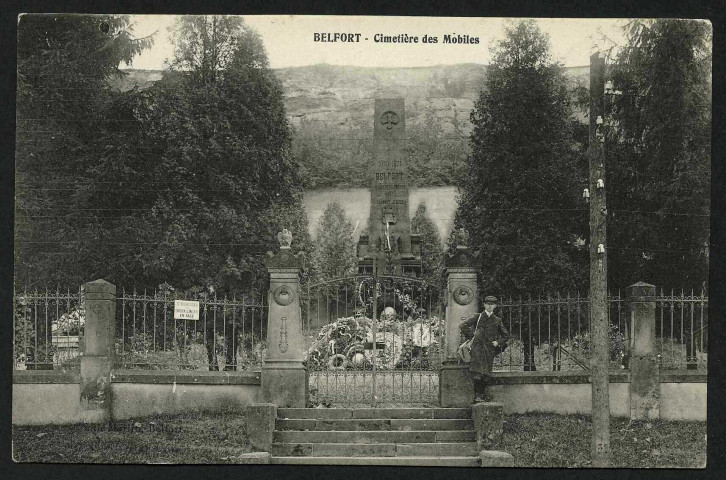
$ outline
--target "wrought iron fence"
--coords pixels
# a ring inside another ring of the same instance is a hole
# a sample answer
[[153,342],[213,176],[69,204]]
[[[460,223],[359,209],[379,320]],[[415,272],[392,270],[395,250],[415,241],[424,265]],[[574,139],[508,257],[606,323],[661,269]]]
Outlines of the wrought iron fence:
[[[589,297],[568,294],[564,296],[558,294],[535,298],[502,298],[497,311],[510,334],[509,348],[495,359],[495,371],[544,371],[589,370],[591,350]],[[704,292],[699,295],[681,293],[666,295],[661,291],[656,297],[656,347],[661,367],[665,369],[706,369],[707,349],[708,299]],[[631,316],[627,298],[618,293],[608,296],[610,329],[609,334],[610,367],[615,370],[628,368],[629,354],[633,339]]]
[[[234,371],[261,369],[266,349],[267,304],[244,297],[240,299],[205,295],[180,294],[175,292],[133,293],[123,291],[117,296],[116,315],[116,368],[131,369],[236,370]],[[190,300],[199,302],[199,320],[177,319],[174,315],[175,300]]]
[[656,345],[662,368],[677,369],[683,368],[705,370],[707,366],[708,340],[708,298],[703,290],[699,296],[692,291],[690,295],[682,290],[678,293],[672,290],[669,295],[661,289],[656,300]]
[[[213,295],[184,296],[174,292],[130,293],[122,291],[116,301],[116,368],[242,370],[259,369],[264,359],[268,307],[262,302],[244,298],[219,298]],[[308,343],[307,362],[313,391],[345,392],[351,390],[362,392],[373,386],[366,376],[372,369],[372,337],[368,339],[372,312],[372,281],[363,277],[350,278],[314,285],[304,291],[302,300],[303,332]],[[444,354],[444,308],[438,291],[418,282],[400,282],[392,278],[387,289],[382,285],[380,294],[388,297],[395,314],[389,319],[380,310],[376,352],[379,377],[390,385],[380,390],[392,400],[403,402],[416,391],[418,396],[437,396],[438,380],[435,376]],[[498,311],[512,339],[509,348],[495,359],[495,371],[554,370],[585,370],[589,368],[590,350],[589,298],[575,295],[557,295],[535,298],[502,298]],[[13,355],[15,369],[45,369],[78,370],[82,353],[85,318],[82,288],[72,290],[16,293],[14,304]],[[705,293],[667,292],[660,290],[656,298],[656,349],[663,369],[706,369],[708,346],[708,298]],[[633,334],[627,299],[619,294],[609,296],[611,368],[626,368]],[[200,301],[200,320],[174,320],[174,302],[179,299]],[[353,342],[352,327],[364,336]]]
[[15,296],[13,319],[13,368],[17,370],[79,370],[79,356],[83,349],[82,337],[85,318],[82,299],[83,295],[82,289],[61,291],[57,288],[56,291],[32,292],[23,291]]
[[375,327],[373,321],[373,279],[369,276],[353,276],[310,284],[305,290],[303,297],[303,333],[307,346],[306,363],[310,377],[311,400],[313,404],[369,404],[373,402],[424,404],[438,399],[438,370],[443,359],[444,309],[439,289],[415,278],[387,276],[378,277],[378,296]]
[[[588,298],[570,294],[532,298],[507,298],[500,301],[499,312],[505,327],[510,334],[509,348],[501,355],[495,359],[495,370],[504,371],[542,371],[581,370],[589,368],[590,346],[590,319]],[[609,297],[609,312],[611,323],[611,360],[616,363],[622,359],[627,329],[622,299],[619,295]]]
[[[245,298],[219,298],[213,295],[183,295],[172,292],[134,293],[122,292],[116,299],[115,333],[116,337],[114,367],[123,369],[190,370],[252,370],[260,368],[264,360],[266,344],[267,307],[264,303]],[[15,296],[13,342],[14,370],[79,370],[84,347],[85,312],[82,287],[77,290],[34,292],[24,292]],[[174,318],[174,302],[178,299],[199,301],[199,320],[178,320]]]

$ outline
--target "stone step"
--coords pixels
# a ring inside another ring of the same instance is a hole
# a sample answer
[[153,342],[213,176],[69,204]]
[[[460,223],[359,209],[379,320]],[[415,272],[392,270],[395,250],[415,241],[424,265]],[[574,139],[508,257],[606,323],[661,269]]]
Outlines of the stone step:
[[481,463],[479,456],[442,456],[376,457],[320,456],[301,457],[295,456],[272,456],[270,459],[270,464],[326,465],[384,465],[407,466],[460,467],[479,467]]
[[274,430],[273,435],[273,443],[355,443],[359,444],[380,443],[406,443],[471,442],[475,441],[475,432],[471,430],[455,430],[433,431],[429,430],[417,431],[301,431],[292,430],[288,431]]
[[480,453],[476,442],[460,442],[458,443],[409,443],[405,444],[385,443],[364,444],[350,443],[273,443],[270,452],[273,456],[314,456],[319,457],[326,456],[377,457],[410,456],[455,456],[470,455],[475,456]]
[[407,431],[430,430],[473,430],[474,426],[472,419],[423,419],[419,418],[389,419],[382,418],[376,419],[288,419],[276,419],[276,429],[281,430],[356,431]]
[[278,418],[301,419],[395,419],[415,419],[472,419],[471,407],[463,408],[278,408]]

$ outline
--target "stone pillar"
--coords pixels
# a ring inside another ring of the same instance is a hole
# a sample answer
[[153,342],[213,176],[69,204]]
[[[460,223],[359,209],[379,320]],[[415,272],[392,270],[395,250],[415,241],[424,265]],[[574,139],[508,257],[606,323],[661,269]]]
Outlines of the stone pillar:
[[302,333],[302,318],[301,313],[299,275],[302,267],[301,259],[292,254],[290,247],[292,236],[286,229],[278,235],[281,245],[280,253],[269,256],[265,263],[270,274],[269,313],[267,328],[267,351],[261,377],[262,401],[282,407],[306,407],[308,392],[308,375],[304,364],[304,347]]
[[656,354],[655,329],[656,315],[655,286],[643,282],[639,282],[628,287],[628,300],[631,316],[631,355],[629,364],[631,380],[630,389],[630,402],[631,420],[646,420],[659,418],[660,401],[659,396],[659,362]]
[[467,406],[471,405],[474,396],[473,383],[468,368],[468,364],[460,363],[457,354],[457,350],[462,341],[459,327],[461,322],[474,315],[478,312],[477,276],[468,248],[464,246],[457,246],[454,256],[446,259],[447,285],[447,302],[445,328],[445,359],[441,367],[439,378],[440,382],[439,394],[440,406],[445,407]]
[[479,450],[492,450],[501,445],[503,434],[503,404],[491,402],[481,402],[472,406],[472,418],[474,422],[477,443]]
[[84,336],[85,346],[80,364],[81,404],[85,410],[100,410],[99,415],[104,419],[110,419],[111,405],[111,374],[115,352],[115,316],[116,286],[104,280],[100,279],[85,284],[83,297],[85,312]]
[[246,412],[246,430],[249,442],[252,447],[259,451],[270,452],[275,426],[277,415],[277,406],[273,404],[254,404],[247,407]]

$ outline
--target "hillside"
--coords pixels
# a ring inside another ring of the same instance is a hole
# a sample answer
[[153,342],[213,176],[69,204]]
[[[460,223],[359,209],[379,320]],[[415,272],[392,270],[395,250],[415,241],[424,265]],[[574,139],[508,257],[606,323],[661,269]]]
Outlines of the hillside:
[[[373,98],[400,95],[406,100],[407,124],[410,128],[416,128],[427,122],[427,117],[432,116],[439,120],[444,134],[468,136],[471,129],[469,114],[478,95],[486,75],[486,66],[481,64],[465,64],[407,68],[383,68],[327,65],[320,64],[310,66],[275,69],[276,73],[283,87],[288,118],[293,126],[298,127],[314,124],[321,127],[352,129],[368,136],[372,135]],[[124,92],[136,85],[143,88],[160,79],[162,72],[157,70],[123,70],[128,74],[125,78],[113,81],[111,85]],[[573,83],[588,87],[588,67],[566,67],[566,72],[573,79]]]
[[[283,88],[287,116],[294,130],[292,151],[301,167],[302,178],[307,190],[326,188],[364,188],[369,186],[369,168],[373,154],[372,143],[374,98],[403,97],[405,101],[408,140],[406,149],[409,162],[409,175],[412,186],[427,187],[455,185],[465,170],[466,158],[469,152],[468,138],[471,132],[470,114],[486,77],[486,65],[465,64],[410,68],[374,68],[320,64],[274,70]],[[125,91],[134,87],[145,88],[161,78],[162,71],[140,70],[126,70],[126,77],[112,81],[113,88]],[[588,87],[588,67],[566,68],[574,86]],[[584,114],[580,111],[576,116],[584,122]]]

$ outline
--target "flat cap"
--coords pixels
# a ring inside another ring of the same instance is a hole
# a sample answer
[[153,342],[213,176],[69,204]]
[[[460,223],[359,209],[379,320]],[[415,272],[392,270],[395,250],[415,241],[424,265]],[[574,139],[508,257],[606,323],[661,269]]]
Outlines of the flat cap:
[[485,303],[497,303],[498,299],[495,296],[489,295],[485,297],[484,302]]

